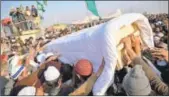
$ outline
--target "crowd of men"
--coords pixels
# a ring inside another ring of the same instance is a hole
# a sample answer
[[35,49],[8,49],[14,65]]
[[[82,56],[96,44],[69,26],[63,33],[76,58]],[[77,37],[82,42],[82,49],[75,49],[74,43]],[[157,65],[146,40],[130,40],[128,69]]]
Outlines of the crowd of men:
[[[14,32],[20,32],[28,30],[32,30],[35,29],[36,26],[33,22],[33,21],[37,16],[38,18],[38,10],[34,7],[36,6],[32,5],[30,10],[29,6],[25,6],[27,7],[25,9],[20,7],[15,8],[11,8],[9,15],[10,15],[12,19],[13,27],[14,25],[17,29],[16,30],[18,31],[11,31]],[[14,30],[13,28],[12,30]]]
[[[104,57],[102,60],[102,64],[97,72],[93,74],[92,63],[89,61],[84,59],[80,60],[72,67],[68,64],[65,64],[58,59],[59,55],[54,55],[52,52],[47,54],[42,53],[43,47],[46,44],[58,38],[71,33],[70,30],[67,29],[62,31],[60,30],[53,30],[47,31],[43,36],[36,39],[32,37],[23,41],[19,38],[13,37],[6,39],[1,40],[1,50],[3,50],[1,57],[1,65],[0,88],[0,95],[45,95],[54,96],[58,95],[62,96],[73,95],[93,95],[91,89],[95,80],[99,77],[104,67]],[[124,95],[133,96],[145,96],[152,95],[150,96],[161,95],[169,95],[169,86],[168,88],[169,81],[169,77],[167,76],[169,72],[168,47],[167,48],[168,40],[168,14],[148,14],[147,17],[151,25],[154,35],[155,49],[151,49],[143,50],[141,44],[140,37],[130,36],[125,38],[120,41],[124,43],[125,52],[123,52],[123,60],[125,64],[124,68],[115,72],[114,83],[110,86],[105,95],[117,95],[126,96]],[[41,76],[26,79],[24,83],[34,83],[30,85],[20,85],[22,80],[37,71],[38,69],[42,69],[43,73],[37,74]],[[80,88],[89,79],[90,86],[86,89]],[[153,65],[156,69],[154,69],[149,65]],[[78,89],[78,91],[75,90]]]

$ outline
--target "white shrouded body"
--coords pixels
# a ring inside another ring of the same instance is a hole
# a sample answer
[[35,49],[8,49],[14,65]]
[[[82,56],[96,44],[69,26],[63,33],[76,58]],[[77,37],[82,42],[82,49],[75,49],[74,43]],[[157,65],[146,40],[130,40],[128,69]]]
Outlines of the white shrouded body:
[[55,40],[55,41],[48,43],[45,47],[44,52],[46,53],[51,52],[55,54],[61,54],[60,60],[65,63],[71,64],[71,65],[75,64],[78,60],[83,59],[87,59],[91,61],[93,65],[94,72],[96,72],[101,64],[102,58],[103,56],[105,60],[105,66],[103,71],[99,78],[97,80],[93,88],[93,91],[94,95],[104,95],[109,86],[113,83],[114,79],[114,73],[117,62],[118,57],[117,46],[118,45],[120,40],[121,40],[121,35],[124,35],[125,32],[121,32],[117,33],[123,26],[126,26],[135,23],[137,24],[139,29],[140,29],[140,35],[144,43],[151,48],[152,47],[154,47],[152,30],[149,23],[147,18],[141,14],[137,13],[133,13],[129,14],[125,14],[117,18],[113,19],[106,23],[101,24],[90,28],[79,31],[79,32],[68,35]]

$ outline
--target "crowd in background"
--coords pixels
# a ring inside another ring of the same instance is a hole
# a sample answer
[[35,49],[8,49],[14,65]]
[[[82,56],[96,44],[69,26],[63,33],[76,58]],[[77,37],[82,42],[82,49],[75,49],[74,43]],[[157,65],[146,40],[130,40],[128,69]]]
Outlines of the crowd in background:
[[[168,75],[169,71],[168,58],[168,46],[167,48],[168,40],[168,14],[150,14],[146,15],[149,20],[151,26],[153,31],[154,37],[154,41],[156,49],[151,51],[147,51],[142,52],[140,48],[140,42],[137,37],[124,38],[124,42],[126,50],[125,56],[127,56],[124,63],[126,63],[127,66],[120,71],[115,71],[115,81],[107,91],[107,95],[165,95],[169,95],[169,88],[168,86],[169,82]],[[75,31],[81,30],[88,27],[95,26],[93,25],[85,25],[81,26],[76,26],[73,32],[72,29],[56,30],[58,29],[45,30],[46,33],[42,36],[37,38],[30,37],[23,42],[19,37],[8,37],[8,39],[1,39],[1,47],[2,48],[1,60],[3,60],[1,63],[1,76],[5,76],[7,78],[1,78],[0,80],[4,80],[5,85],[0,85],[0,90],[2,90],[1,95],[24,95],[24,91],[17,92],[14,86],[17,82],[21,80],[33,72],[36,71],[42,62],[48,62],[54,59],[58,62],[57,57],[52,54],[45,55],[41,54],[44,45],[60,37],[73,33]],[[74,86],[70,85],[71,84],[66,81],[72,77],[72,67],[70,67],[61,62],[59,63],[66,67],[61,67],[60,73],[52,66],[46,67],[44,75],[46,84],[47,86],[47,90],[41,87],[34,91],[38,91],[38,95],[67,95],[72,92],[72,95],[76,95],[73,91],[85,81],[91,76],[92,69],[91,68],[91,64],[88,64],[88,71],[82,72],[85,71],[79,68],[78,62],[75,68],[75,72],[78,76],[77,78],[77,82]],[[11,10],[10,14],[12,17],[14,23],[17,23],[23,21],[32,17],[36,17],[38,16],[36,8],[32,7],[31,11],[27,6],[25,12],[25,13],[19,11],[19,9],[15,10]],[[148,58],[148,63],[152,63],[161,73],[160,75],[161,79],[157,76],[156,72],[151,68],[139,57],[142,53]],[[25,30],[28,29],[33,29],[31,25],[27,28],[29,24],[25,22],[23,22],[19,29]],[[15,70],[10,70],[10,65],[15,65],[19,64],[23,64],[24,70],[20,66],[16,66]],[[48,77],[47,75],[52,75],[54,72],[56,75],[52,77],[58,79],[53,83],[53,79]],[[11,59],[14,55],[19,55],[23,57],[19,60],[20,59]],[[14,75],[18,68],[22,69],[17,75]],[[83,60],[83,62],[80,61],[80,67],[87,60]],[[62,87],[62,84],[66,84],[66,87]],[[134,50],[130,47],[135,45]],[[98,73],[97,78],[101,70],[99,69]],[[102,22],[98,22],[95,24],[104,23]],[[33,90],[33,87],[28,87]],[[33,24],[29,21],[30,25]],[[61,79],[60,75],[63,74]],[[88,94],[92,96],[92,93]],[[24,57],[29,54],[26,58]],[[35,93],[31,95],[36,95]],[[104,63],[102,59],[103,65]],[[141,84],[134,84],[139,83]]]
[[169,30],[168,25],[168,14],[158,14],[156,15],[149,15],[148,18],[151,25],[152,29],[154,33],[155,46],[158,47],[165,47],[167,49],[168,34],[168,28]]
[[36,17],[38,17],[38,11],[33,4],[30,9],[29,5],[28,7],[27,5],[24,9],[23,7],[11,8],[9,15],[10,17],[11,15],[12,21],[13,22],[10,22],[8,27],[10,27],[10,32],[15,35],[21,35],[22,30],[23,31],[32,30],[36,28],[38,28],[36,24],[33,23],[35,22],[33,22]]

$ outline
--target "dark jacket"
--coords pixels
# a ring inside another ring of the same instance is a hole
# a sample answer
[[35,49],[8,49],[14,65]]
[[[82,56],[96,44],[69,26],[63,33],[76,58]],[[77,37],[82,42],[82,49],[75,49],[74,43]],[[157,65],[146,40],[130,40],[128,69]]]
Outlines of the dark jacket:
[[19,22],[18,21],[17,15],[16,12],[11,12],[8,14],[12,17],[12,21],[15,23]]
[[127,96],[127,95],[124,90],[122,86],[122,82],[125,75],[128,73],[127,68],[123,68],[123,69],[116,71],[114,77],[114,82],[107,91],[107,95],[110,96],[108,95],[112,96],[110,95],[119,96]]
[[26,20],[24,14],[20,12],[18,12],[16,13],[17,17],[17,18],[19,22],[24,21]]

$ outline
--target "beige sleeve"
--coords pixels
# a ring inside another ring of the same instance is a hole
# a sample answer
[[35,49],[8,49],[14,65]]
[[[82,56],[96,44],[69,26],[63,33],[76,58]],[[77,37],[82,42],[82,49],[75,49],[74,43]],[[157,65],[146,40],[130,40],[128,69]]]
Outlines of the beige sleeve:
[[164,96],[169,95],[169,89],[167,85],[162,81],[161,80],[152,70],[147,64],[148,63],[145,63],[143,59],[141,57],[137,57],[133,60],[133,64],[137,64],[142,65],[144,71],[146,75],[150,82],[152,89],[153,90],[159,94],[162,95],[166,95]]
[[73,92],[68,95],[71,96],[86,96],[90,93],[92,89],[94,84],[98,77],[97,78],[96,74],[92,74],[84,84],[83,84],[77,89]]

